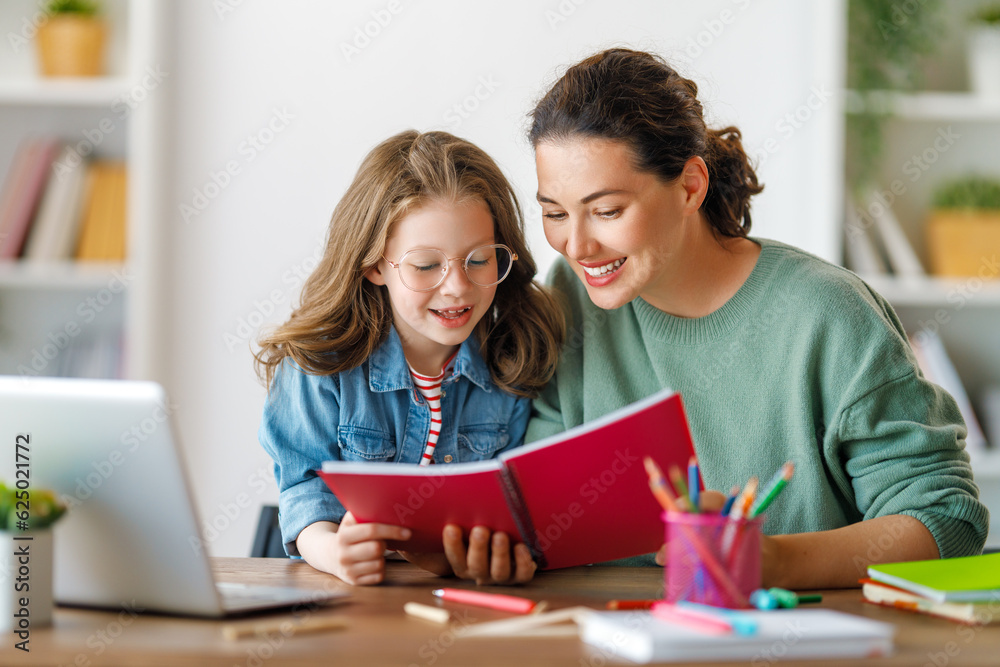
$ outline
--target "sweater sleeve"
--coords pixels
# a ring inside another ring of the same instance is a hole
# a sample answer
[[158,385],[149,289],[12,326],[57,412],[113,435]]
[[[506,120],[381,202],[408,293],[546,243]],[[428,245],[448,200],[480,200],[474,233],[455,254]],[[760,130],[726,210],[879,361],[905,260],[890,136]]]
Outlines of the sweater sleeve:
[[340,449],[338,445],[339,401],[333,386],[322,377],[307,374],[287,361],[280,368],[269,393],[258,435],[261,444],[274,460],[274,471],[279,490],[279,517],[283,543],[289,556],[299,556],[295,541],[305,527],[318,521],[340,522],[346,510],[323,480],[316,473],[324,461],[339,458]]
[[974,482],[968,455],[964,450],[965,426],[954,399],[938,386],[929,382],[912,368],[900,377],[883,383],[859,398],[844,410],[837,425],[835,437],[839,444],[838,455],[853,489],[856,505],[865,519],[896,514],[912,516],[923,522],[934,538],[942,558],[980,553],[985,542],[989,521],[988,511],[978,499],[978,489]]

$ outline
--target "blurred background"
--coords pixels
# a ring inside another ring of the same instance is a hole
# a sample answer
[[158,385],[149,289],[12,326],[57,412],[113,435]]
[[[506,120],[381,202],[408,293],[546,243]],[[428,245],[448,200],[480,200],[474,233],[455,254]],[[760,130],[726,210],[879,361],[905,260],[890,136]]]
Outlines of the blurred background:
[[446,130],[473,141],[497,159],[519,194],[542,277],[556,256],[542,236],[526,113],[567,66],[605,47],[624,46],[658,52],[697,84],[711,126],[738,125],[766,190],[753,201],[753,234],[788,242],[858,272],[889,299],[908,328],[926,373],[959,397],[970,425],[968,445],[986,499],[1000,520],[1000,460],[986,442],[1000,440],[1000,169],[1000,10],[978,1],[732,0],[558,0],[469,3],[456,0],[366,0],[340,4],[309,0],[102,0],[96,3],[5,0],[0,6],[0,179],[0,374],[148,378],[166,386],[210,552],[218,556],[248,555],[260,508],[278,499],[270,462],[255,437],[266,391],[255,377],[250,349],[262,328],[285,320],[319,257],[332,210],[370,147],[402,129]]

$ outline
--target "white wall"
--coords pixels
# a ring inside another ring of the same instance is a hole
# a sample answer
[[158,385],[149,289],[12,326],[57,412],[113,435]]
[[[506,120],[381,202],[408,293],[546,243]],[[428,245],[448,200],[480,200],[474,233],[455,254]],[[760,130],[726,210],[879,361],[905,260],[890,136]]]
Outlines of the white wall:
[[[214,555],[247,555],[260,503],[277,501],[269,459],[255,439],[265,392],[254,379],[248,343],[261,319],[275,324],[288,315],[303,273],[311,267],[331,212],[364,154],[378,141],[405,128],[450,130],[490,151],[513,180],[526,208],[532,248],[543,269],[554,259],[540,231],[532,153],[524,137],[525,113],[564,67],[605,46],[624,45],[661,52],[698,83],[712,122],[740,125],[750,152],[762,157],[759,175],[768,188],[754,203],[754,231],[834,258],[839,254],[837,216],[840,169],[839,98],[824,96],[840,89],[841,0],[819,2],[730,0],[708,2],[563,0],[474,3],[457,0],[367,0],[363,2],[184,0],[176,3],[171,76],[174,96],[165,144],[173,147],[166,195],[167,315],[166,383],[176,402],[180,431],[203,519],[214,526],[209,547]],[[376,34],[355,53],[345,56],[344,47],[366,30]],[[256,153],[246,140],[259,135],[270,142]],[[455,104],[475,107],[462,119],[452,109]],[[181,205],[199,210],[185,222]],[[223,178],[227,164],[239,173]]]

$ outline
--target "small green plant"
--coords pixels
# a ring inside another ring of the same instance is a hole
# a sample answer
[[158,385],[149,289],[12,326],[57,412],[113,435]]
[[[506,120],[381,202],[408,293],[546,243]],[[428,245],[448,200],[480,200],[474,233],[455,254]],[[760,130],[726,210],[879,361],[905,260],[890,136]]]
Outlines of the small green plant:
[[51,15],[62,14],[76,14],[88,16],[94,16],[100,12],[100,4],[95,0],[50,0],[46,7],[47,13]]
[[932,202],[935,208],[944,209],[973,209],[1000,210],[1000,180],[979,176],[971,176],[949,182],[936,189]]
[[993,27],[1000,27],[1000,3],[990,3],[981,6],[974,12],[970,15],[970,21],[974,23],[983,24]]
[[847,83],[861,98],[862,110],[848,116],[847,131],[852,149],[848,155],[852,189],[861,191],[875,181],[883,151],[885,126],[892,114],[891,108],[881,108],[871,95],[889,91],[913,91],[921,86],[924,60],[935,52],[943,36],[943,0],[922,0],[918,2],[900,2],[896,0],[848,0]]
[[0,531],[38,530],[49,527],[66,512],[66,507],[51,490],[33,489],[27,491],[7,486],[0,481]]

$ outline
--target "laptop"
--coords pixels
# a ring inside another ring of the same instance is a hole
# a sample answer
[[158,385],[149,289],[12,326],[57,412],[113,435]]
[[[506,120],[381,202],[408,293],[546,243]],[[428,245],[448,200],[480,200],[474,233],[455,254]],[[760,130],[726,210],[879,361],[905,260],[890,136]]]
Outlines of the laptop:
[[8,454],[0,464],[0,479],[13,484],[15,465],[15,439],[20,433],[30,436],[27,453],[32,488],[52,488],[70,507],[54,528],[54,598],[58,604],[105,608],[132,607],[164,613],[218,618],[267,609],[319,604],[348,596],[345,592],[215,583],[173,425],[173,409],[162,387],[155,382],[0,376],[0,441]]

